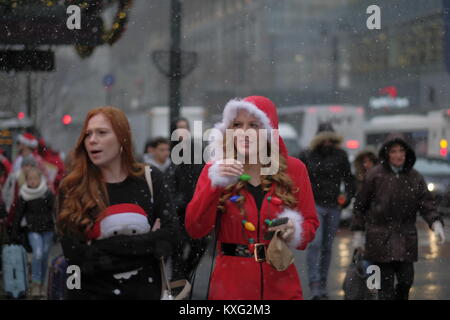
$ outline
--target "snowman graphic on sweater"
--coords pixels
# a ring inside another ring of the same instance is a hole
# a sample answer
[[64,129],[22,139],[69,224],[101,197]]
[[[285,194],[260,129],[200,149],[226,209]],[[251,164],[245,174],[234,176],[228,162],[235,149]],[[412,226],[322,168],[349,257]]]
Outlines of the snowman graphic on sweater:
[[[147,215],[141,206],[130,203],[124,203],[109,206],[103,211],[97,219],[93,227],[88,235],[88,240],[97,240],[104,239],[118,235],[135,235],[144,234],[150,232],[151,227],[148,221]],[[134,275],[137,275],[141,268],[138,269],[113,275],[115,279],[119,280],[122,279],[128,279]],[[155,229],[159,221],[155,223]]]

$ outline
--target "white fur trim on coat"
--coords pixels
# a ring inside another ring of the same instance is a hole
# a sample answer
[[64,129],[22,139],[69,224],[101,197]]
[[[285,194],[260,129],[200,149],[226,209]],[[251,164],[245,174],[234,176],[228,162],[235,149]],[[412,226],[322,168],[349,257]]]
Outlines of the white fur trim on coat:
[[303,227],[303,216],[298,212],[291,209],[284,209],[278,216],[278,218],[281,218],[286,217],[293,221],[294,227],[294,235],[292,240],[287,243],[290,248],[294,249],[298,247],[301,243],[303,239],[302,237]]
[[224,109],[223,114],[222,122],[215,125],[215,127],[223,132],[227,129],[237,116],[239,110],[245,110],[259,119],[265,129],[266,129],[270,132],[272,128],[270,124],[270,120],[266,114],[251,102],[246,101],[238,99],[231,99],[226,105]]
[[237,183],[239,179],[239,176],[232,177],[230,176],[222,176],[219,171],[219,165],[223,162],[220,160],[214,162],[211,166],[208,171],[208,175],[211,181],[212,186],[217,187],[226,187],[233,184]]

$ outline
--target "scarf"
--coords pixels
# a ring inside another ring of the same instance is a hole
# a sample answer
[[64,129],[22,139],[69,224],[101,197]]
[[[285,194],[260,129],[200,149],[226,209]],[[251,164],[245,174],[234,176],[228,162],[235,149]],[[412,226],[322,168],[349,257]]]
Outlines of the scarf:
[[41,177],[41,182],[37,188],[30,188],[25,182],[20,189],[20,196],[26,201],[28,201],[38,199],[44,197],[44,196],[48,190],[47,184],[45,179]]

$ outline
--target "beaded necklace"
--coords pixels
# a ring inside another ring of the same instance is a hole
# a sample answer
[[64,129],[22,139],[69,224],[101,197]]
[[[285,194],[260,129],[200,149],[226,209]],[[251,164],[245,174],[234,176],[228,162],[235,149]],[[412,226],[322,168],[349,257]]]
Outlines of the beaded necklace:
[[[248,248],[250,252],[254,252],[255,238],[249,236],[246,232],[256,232],[256,227],[248,219],[247,213],[244,209],[243,219],[241,221],[243,228],[243,236],[247,239],[248,243]],[[280,205],[284,202],[278,197],[272,196],[267,197],[267,201],[275,205]],[[251,176],[247,174],[244,174],[239,177],[240,181],[248,182],[251,178]],[[241,196],[237,195],[233,195],[235,196],[230,197],[229,201],[233,203],[237,203]],[[269,219],[265,219],[264,222],[269,228],[273,221]],[[269,209],[268,215],[270,216],[270,204]]]

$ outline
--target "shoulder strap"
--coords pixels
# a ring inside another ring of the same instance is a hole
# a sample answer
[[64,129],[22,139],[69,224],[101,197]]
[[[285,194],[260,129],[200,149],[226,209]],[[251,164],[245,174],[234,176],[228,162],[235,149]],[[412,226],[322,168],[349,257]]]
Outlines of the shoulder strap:
[[144,167],[145,171],[145,177],[150,191],[151,199],[152,204],[153,202],[153,187],[151,173],[151,167],[147,165],[147,166]]

